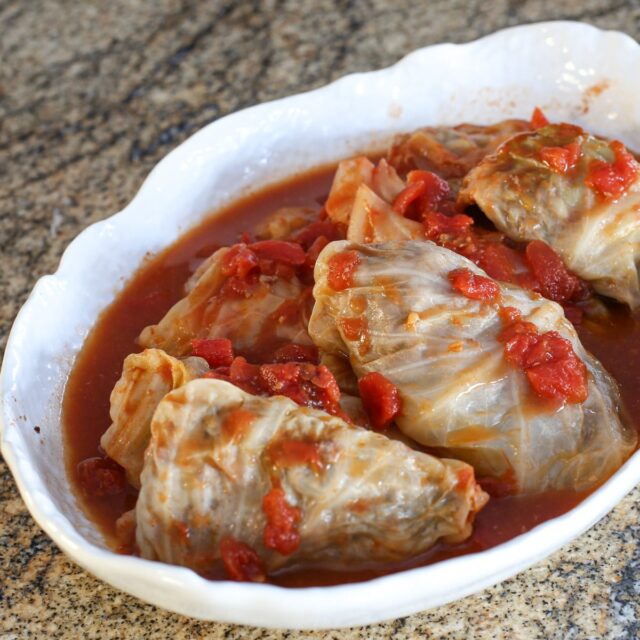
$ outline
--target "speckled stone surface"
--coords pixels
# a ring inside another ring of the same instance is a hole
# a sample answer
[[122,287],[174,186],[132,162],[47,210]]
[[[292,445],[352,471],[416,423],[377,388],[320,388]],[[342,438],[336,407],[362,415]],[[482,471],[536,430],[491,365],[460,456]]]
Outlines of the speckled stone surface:
[[[345,2],[318,0],[251,2],[192,2],[173,0],[60,2],[0,0],[0,345],[2,349],[13,318],[38,276],[54,270],[65,245],[86,226],[117,211],[130,200],[148,172],[161,157],[201,126],[228,113],[259,102],[319,86],[346,73],[384,67],[417,47],[443,41],[464,42],[509,25],[547,19],[578,19],[640,37],[640,1],[590,0],[584,2],[423,0]],[[67,560],[31,520],[5,464],[0,463],[0,638],[302,638],[352,640],[368,638],[634,638],[640,636],[640,492],[637,488],[604,520],[572,544],[518,576],[481,593],[433,611],[366,628],[329,632],[282,632],[195,621],[157,609],[102,584]]]

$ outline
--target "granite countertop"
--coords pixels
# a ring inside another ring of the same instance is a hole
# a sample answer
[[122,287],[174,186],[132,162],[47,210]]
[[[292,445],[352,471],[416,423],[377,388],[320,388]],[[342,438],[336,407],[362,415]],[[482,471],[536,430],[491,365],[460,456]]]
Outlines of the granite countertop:
[[[130,200],[153,165],[192,132],[215,119],[246,106],[316,87],[347,73],[384,67],[415,48],[440,41],[464,42],[509,25],[549,19],[578,19],[640,37],[640,1],[594,0],[579,3],[538,0],[446,0],[386,2],[379,0],[360,2],[321,0],[216,1],[126,0],[72,2],[0,0],[0,348],[4,347],[12,320],[38,277],[54,270],[65,245],[86,226],[119,210]],[[4,463],[0,461],[0,638],[328,638],[339,640],[370,638],[628,638],[640,635],[640,544],[639,489],[634,490],[610,515],[574,543],[512,579],[437,610],[370,627],[330,632],[279,632],[191,620],[145,604],[103,584],[69,561],[33,522]]]

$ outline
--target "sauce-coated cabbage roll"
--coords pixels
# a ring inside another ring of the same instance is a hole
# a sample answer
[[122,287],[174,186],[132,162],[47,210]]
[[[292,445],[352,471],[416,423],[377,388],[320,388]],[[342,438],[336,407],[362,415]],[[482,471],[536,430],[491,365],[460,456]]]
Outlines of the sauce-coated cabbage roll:
[[622,426],[617,385],[597,360],[585,351],[559,305],[518,287],[495,282],[466,258],[428,241],[364,245],[342,241],[329,244],[316,261],[314,297],[316,302],[308,330],[319,348],[326,352],[347,355],[358,378],[377,372],[398,389],[402,407],[394,422],[412,439],[473,464],[478,474],[511,482],[515,491],[534,492],[550,489],[584,490],[606,479],[631,453],[636,437]]
[[[304,295],[310,291],[298,278],[296,268],[303,266],[306,258],[304,252],[299,245],[275,240],[269,240],[247,245],[242,244],[218,250],[203,263],[188,281],[186,287],[187,295],[175,304],[157,324],[146,327],[139,336],[140,346],[161,348],[177,358],[191,353],[192,339],[229,338],[237,351],[258,356],[252,352],[267,342],[271,345],[293,343],[311,345],[306,329],[308,318],[305,314]],[[303,311],[292,316],[289,307],[293,305]]]
[[150,439],[150,427],[151,419],[160,400],[170,391],[200,376],[210,368],[203,358],[193,357],[179,360],[158,349],[147,349],[141,353],[128,355],[124,361],[122,373],[110,396],[110,416],[113,423],[102,436],[100,442],[101,446],[111,458],[120,464],[126,471],[128,480],[134,487],[139,487],[139,477],[142,469],[144,452]]
[[460,198],[462,203],[475,202],[496,226],[511,238],[520,241],[542,240],[551,246],[563,259],[569,269],[592,285],[597,292],[624,302],[634,309],[640,305],[640,284],[638,273],[640,254],[640,166],[621,143],[603,141],[572,125],[560,124],[547,126],[535,132],[518,135],[507,142],[494,154],[485,158],[465,179]]
[[398,560],[419,554],[439,540],[458,542],[470,536],[473,516],[488,499],[475,481],[472,467],[460,461],[437,459],[377,433],[352,426],[321,411],[299,406],[283,396],[255,397],[222,380],[204,379],[193,381],[166,395],[157,408],[151,425],[152,437],[146,456],[136,510],[138,546],[143,557],[190,567],[204,574],[212,574],[222,559],[231,578],[261,580],[266,573],[290,565],[309,564],[340,568]]

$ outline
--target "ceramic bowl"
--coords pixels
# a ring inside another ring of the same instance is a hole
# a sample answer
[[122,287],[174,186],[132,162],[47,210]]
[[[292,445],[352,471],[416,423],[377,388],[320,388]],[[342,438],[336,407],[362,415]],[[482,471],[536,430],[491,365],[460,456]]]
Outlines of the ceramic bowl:
[[466,122],[490,123],[508,117],[528,117],[537,104],[552,118],[576,122],[597,133],[622,139],[634,149],[640,149],[640,48],[630,37],[581,24],[561,22],[515,27],[465,45],[441,44],[416,51],[390,68],[375,72],[351,75],[318,90],[250,108],[218,120],[192,136],[158,164],[131,203],[123,211],[86,229],[67,247],[57,272],[39,280],[16,320],[9,339],[1,373],[2,415],[2,451],[32,516],[65,553],[90,572],[119,589],[164,608],[198,618],[273,627],[314,629],[364,624],[402,616],[453,601],[513,575],[558,549],[599,520],[640,480],[640,453],[636,453],[608,482],[570,512],[490,550],[361,583],[334,587],[287,589],[269,585],[206,581],[190,570],[112,553],[78,506],[63,467],[60,401],[70,368],[97,316],[114,298],[148,253],[161,250],[215,209],[243,194],[302,170],[380,145],[395,133],[427,125]]

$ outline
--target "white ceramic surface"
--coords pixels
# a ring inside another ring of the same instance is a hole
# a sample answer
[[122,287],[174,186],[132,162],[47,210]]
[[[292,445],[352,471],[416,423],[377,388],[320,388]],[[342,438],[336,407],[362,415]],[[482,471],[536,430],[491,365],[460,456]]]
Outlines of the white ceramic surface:
[[56,274],[40,279],[18,316],[8,342],[1,375],[2,413],[2,452],[15,477],[22,496],[36,521],[70,557],[93,574],[118,588],[164,608],[199,618],[273,627],[324,628],[370,623],[413,613],[463,597],[510,576],[540,560],[594,524],[640,480],[640,453],[636,453],[607,483],[572,511],[494,549],[363,583],[334,587],[285,590],[276,586],[205,581],[189,570],[111,553],[78,508],[63,469],[60,412],[62,390],[75,355],[100,311],[108,305],[148,251],[160,250],[214,209],[240,194],[313,166],[335,160],[386,141],[394,132],[409,131],[423,125],[466,121],[488,123],[508,117],[528,117],[537,104],[552,118],[572,121],[640,149],[640,46],[627,36],[567,22],[516,27],[465,45],[442,44],[417,51],[386,70],[348,76],[322,89],[251,108],[221,119],[198,132],[159,163],[132,202],[122,212],[85,230],[67,249]]

